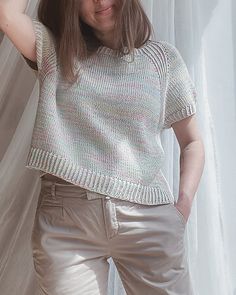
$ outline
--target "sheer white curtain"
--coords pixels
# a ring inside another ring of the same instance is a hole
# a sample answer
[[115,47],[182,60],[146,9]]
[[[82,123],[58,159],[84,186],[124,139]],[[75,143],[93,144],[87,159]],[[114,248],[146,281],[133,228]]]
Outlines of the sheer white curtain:
[[[166,40],[176,45],[185,60],[198,92],[198,109],[197,116],[203,139],[205,143],[206,161],[203,175],[195,197],[186,230],[185,242],[195,295],[236,295],[236,255],[234,250],[236,245],[235,227],[236,191],[234,185],[236,178],[236,158],[234,154],[236,147],[235,129],[236,125],[236,97],[235,61],[236,53],[235,17],[236,5],[234,0],[175,0],[142,0],[144,7],[153,25],[157,40]],[[40,188],[39,172],[25,168],[25,163],[31,137],[38,99],[38,82],[34,74],[6,36],[1,33],[0,38],[0,196],[0,284],[1,295],[34,295],[38,293],[31,255],[30,242],[31,230],[36,207],[36,203]],[[177,199],[179,177],[179,150],[177,141],[172,130],[165,130],[162,135],[163,146],[166,152],[165,174]],[[121,295],[126,294],[113,263],[110,259],[109,295]],[[36,16],[37,0],[31,0],[26,13],[32,17]]]

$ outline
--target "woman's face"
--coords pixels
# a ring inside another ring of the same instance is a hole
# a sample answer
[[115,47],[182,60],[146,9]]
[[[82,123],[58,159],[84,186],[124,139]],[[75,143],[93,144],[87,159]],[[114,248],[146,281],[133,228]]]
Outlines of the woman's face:
[[116,4],[119,2],[116,0],[79,0],[80,2],[80,17],[84,23],[85,23],[94,29],[94,31],[101,34],[102,33],[106,33],[112,30],[114,26],[117,9]]

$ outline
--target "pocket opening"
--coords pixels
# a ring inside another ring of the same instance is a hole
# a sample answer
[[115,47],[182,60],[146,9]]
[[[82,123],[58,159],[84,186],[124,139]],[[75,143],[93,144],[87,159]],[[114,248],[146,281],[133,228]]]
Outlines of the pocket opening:
[[172,207],[179,217],[179,218],[184,226],[186,226],[187,222],[185,219],[184,215],[178,210],[174,204],[175,203],[170,203],[171,208]]

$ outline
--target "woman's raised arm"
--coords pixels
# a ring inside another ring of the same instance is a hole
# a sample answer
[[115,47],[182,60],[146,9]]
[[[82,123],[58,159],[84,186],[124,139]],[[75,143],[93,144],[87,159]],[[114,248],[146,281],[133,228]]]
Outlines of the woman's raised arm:
[[4,32],[14,45],[20,53],[33,62],[36,62],[36,38],[33,26],[32,20],[29,16],[24,13],[27,5],[28,0],[14,1],[0,0],[0,30]]

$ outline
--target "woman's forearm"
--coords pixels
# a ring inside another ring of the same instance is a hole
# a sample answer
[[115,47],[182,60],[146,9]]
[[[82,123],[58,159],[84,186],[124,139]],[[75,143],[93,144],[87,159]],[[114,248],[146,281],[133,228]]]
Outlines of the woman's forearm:
[[24,13],[27,7],[28,1],[30,0],[0,0],[0,9],[3,9],[9,11],[14,11]]
[[187,145],[181,152],[180,157],[180,177],[179,190],[178,203],[187,203],[191,204],[193,200],[195,194],[204,168],[205,158],[204,148],[202,140],[196,140]]

